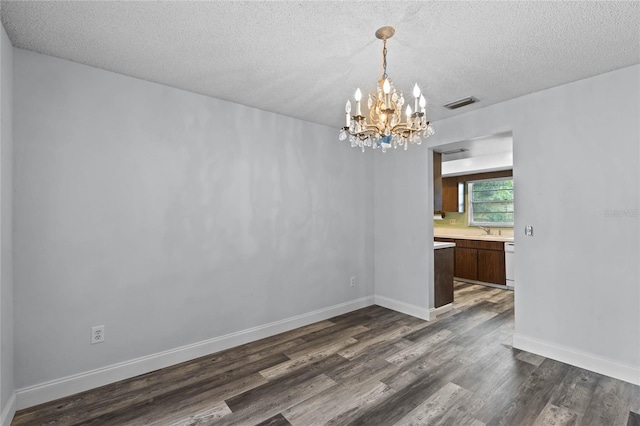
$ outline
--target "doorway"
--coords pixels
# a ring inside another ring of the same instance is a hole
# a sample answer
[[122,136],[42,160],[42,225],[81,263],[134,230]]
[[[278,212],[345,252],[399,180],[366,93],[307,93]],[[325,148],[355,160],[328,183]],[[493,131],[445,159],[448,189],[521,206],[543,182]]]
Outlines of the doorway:
[[[434,162],[440,161],[442,184],[440,191],[434,188],[434,196],[442,195],[442,215],[434,215],[434,241],[454,243],[454,293],[452,309],[485,300],[484,295],[495,299],[512,298],[516,286],[514,272],[515,245],[514,240],[514,220],[513,137],[511,131],[446,144],[434,147]],[[486,287],[506,291],[512,294],[497,292],[487,293]]]

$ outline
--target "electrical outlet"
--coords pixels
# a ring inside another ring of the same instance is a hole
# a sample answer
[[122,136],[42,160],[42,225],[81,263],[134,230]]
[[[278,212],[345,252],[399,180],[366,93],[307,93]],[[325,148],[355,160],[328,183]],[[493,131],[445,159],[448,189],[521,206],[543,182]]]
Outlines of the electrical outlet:
[[95,326],[91,328],[91,344],[95,344],[104,342],[105,338],[104,333],[104,325],[99,325],[101,326]]
[[450,225],[455,225],[456,223],[456,219],[450,219],[449,222]]
[[356,277],[354,276],[353,275],[350,279],[350,285],[351,287],[355,287],[356,283]]

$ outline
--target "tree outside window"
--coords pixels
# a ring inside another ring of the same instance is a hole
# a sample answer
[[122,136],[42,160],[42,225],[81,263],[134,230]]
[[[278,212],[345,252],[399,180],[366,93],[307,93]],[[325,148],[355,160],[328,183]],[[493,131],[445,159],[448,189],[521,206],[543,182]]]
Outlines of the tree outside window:
[[499,226],[512,227],[514,222],[513,183],[513,178],[471,182],[469,184],[469,219],[470,225],[477,226]]

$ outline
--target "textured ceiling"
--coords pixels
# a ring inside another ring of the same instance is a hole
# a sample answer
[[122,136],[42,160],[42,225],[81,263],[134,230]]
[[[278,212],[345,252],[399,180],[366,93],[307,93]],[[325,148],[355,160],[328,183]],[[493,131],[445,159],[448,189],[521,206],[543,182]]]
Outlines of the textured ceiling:
[[[396,26],[396,34],[388,43],[388,74],[407,95],[417,80],[429,102],[428,115],[435,120],[544,89],[634,64],[640,63],[640,2],[250,2],[44,1],[1,1],[2,22],[14,46],[136,77],[334,127],[342,126],[345,102],[359,86],[365,93],[374,89],[380,76],[381,42],[373,36],[376,29],[385,25]],[[468,95],[476,96],[481,102],[452,112],[440,106]]]

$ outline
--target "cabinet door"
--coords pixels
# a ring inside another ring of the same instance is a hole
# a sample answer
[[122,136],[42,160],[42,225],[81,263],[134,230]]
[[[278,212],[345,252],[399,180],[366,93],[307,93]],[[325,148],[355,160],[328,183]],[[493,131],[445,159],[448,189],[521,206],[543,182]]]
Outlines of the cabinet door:
[[442,178],[442,210],[446,212],[458,212],[458,183],[457,178]]
[[433,168],[434,190],[434,212],[439,212],[443,211],[442,202],[442,175],[441,171],[442,157],[441,153],[433,152]]
[[477,249],[477,256],[478,265],[477,276],[477,280],[494,284],[506,285],[506,281],[505,260],[504,251]]
[[454,275],[459,278],[469,279],[474,280],[478,280],[477,271],[477,266],[478,262],[477,255],[478,250],[474,248],[469,248],[459,247],[455,246],[455,258]]
[[453,302],[453,280],[454,248],[446,248],[434,250],[434,264],[435,268],[434,281],[434,306],[437,308]]

